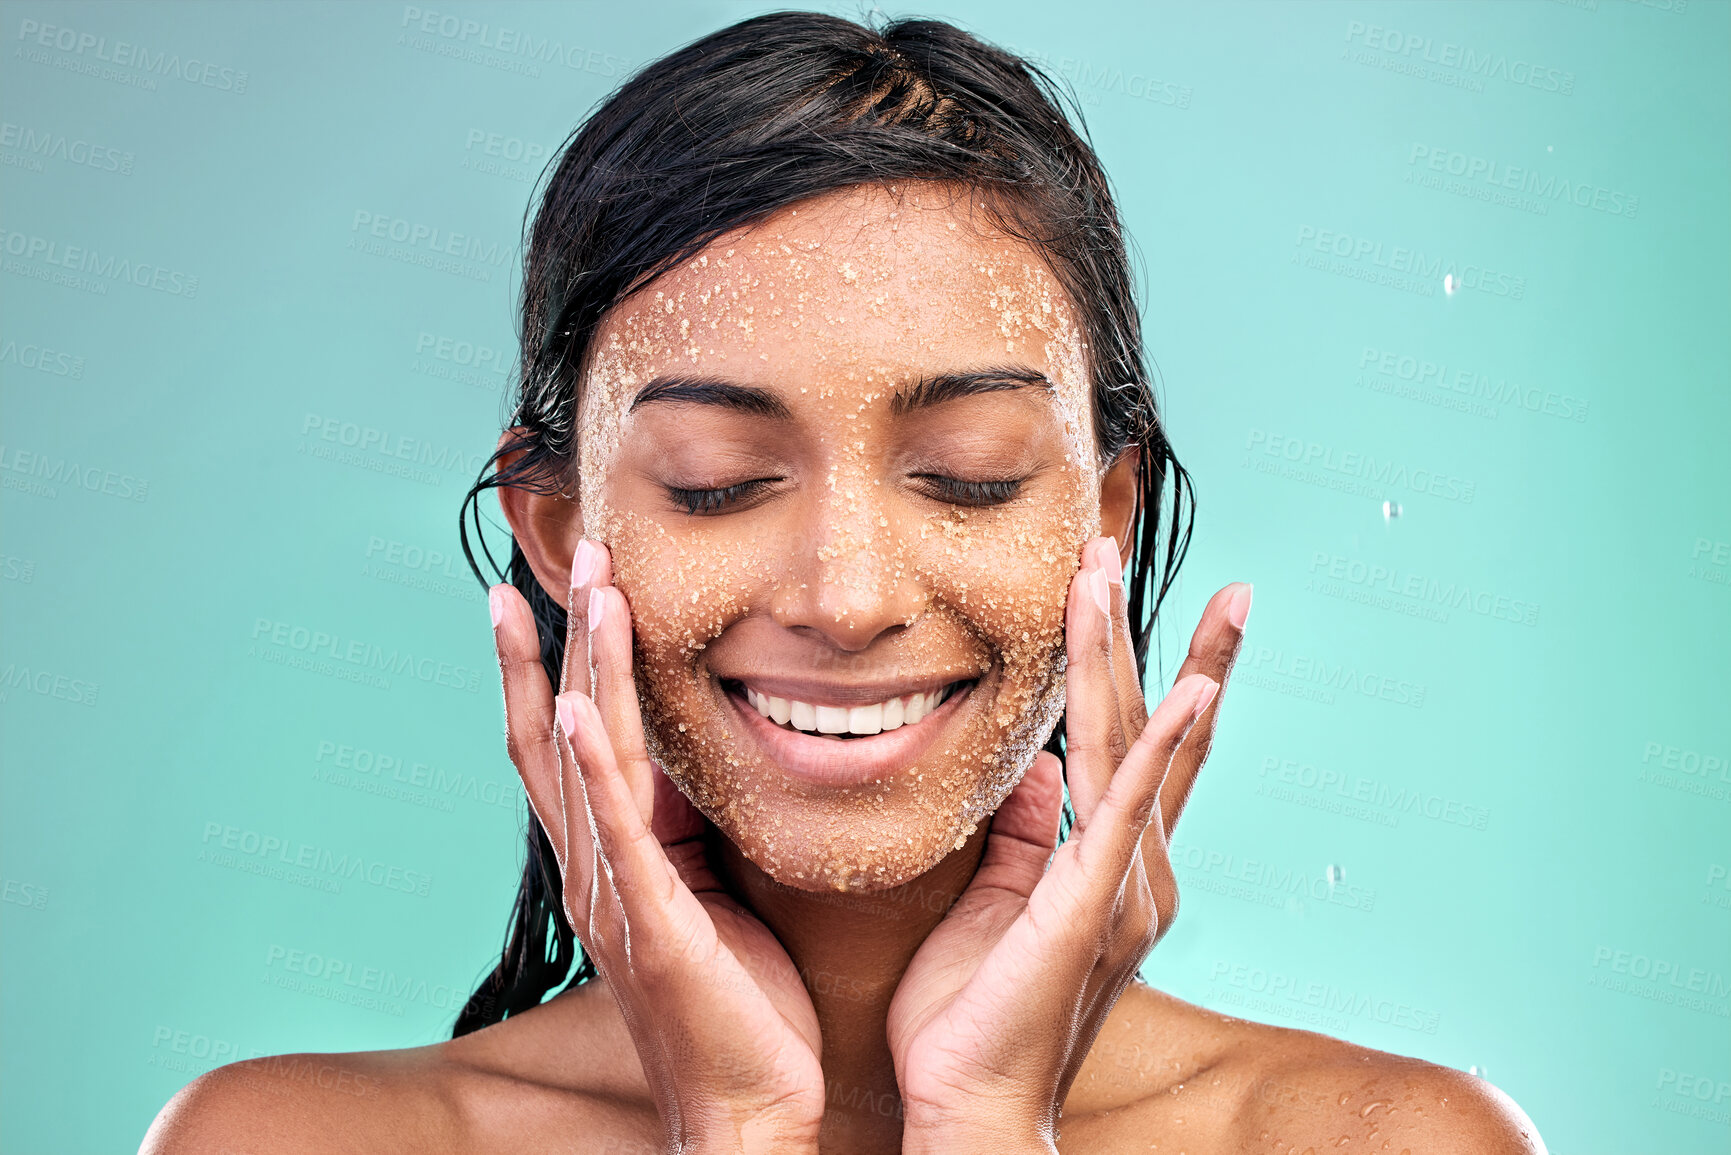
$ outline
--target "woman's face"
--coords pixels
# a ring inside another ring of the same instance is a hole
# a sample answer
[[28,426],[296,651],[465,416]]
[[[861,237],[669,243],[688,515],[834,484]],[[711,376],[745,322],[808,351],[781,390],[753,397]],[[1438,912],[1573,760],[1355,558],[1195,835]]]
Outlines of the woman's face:
[[650,752],[699,809],[769,876],[798,889],[877,889],[905,883],[960,847],[1020,779],[1063,710],[1063,608],[1082,545],[1100,531],[1100,476],[1078,320],[1048,268],[1030,247],[991,230],[962,195],[931,185],[901,185],[899,193],[858,187],[801,203],[721,240],[609,311],[595,338],[580,414],[579,491],[585,534],[610,547],[616,584],[633,608],[638,679]]

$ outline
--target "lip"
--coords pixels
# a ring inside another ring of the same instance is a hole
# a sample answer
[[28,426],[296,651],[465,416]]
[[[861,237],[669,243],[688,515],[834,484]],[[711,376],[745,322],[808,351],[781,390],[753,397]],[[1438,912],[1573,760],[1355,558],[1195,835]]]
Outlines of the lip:
[[920,722],[883,733],[844,740],[785,729],[753,708],[740,691],[723,689],[746,732],[781,770],[800,782],[829,788],[854,786],[878,780],[910,767],[947,727],[986,679],[978,678],[956,691]]

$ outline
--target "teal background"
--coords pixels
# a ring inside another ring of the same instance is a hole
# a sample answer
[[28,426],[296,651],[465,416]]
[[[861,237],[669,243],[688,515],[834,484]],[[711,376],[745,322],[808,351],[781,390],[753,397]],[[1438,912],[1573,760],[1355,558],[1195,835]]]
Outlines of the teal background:
[[[1165,615],[1166,683],[1206,597],[1231,579],[1256,582],[1256,606],[1216,750],[1176,834],[1184,914],[1145,967],[1149,981],[1200,1004],[1485,1073],[1520,1102],[1558,1153],[1723,1152],[1731,1141],[1731,719],[1730,325],[1731,6],[1699,0],[1576,0],[1572,3],[1326,4],[937,3],[923,9],[1039,59],[1074,85],[1141,255],[1148,337],[1176,445],[1201,492],[1195,548]],[[7,1153],[131,1151],[172,1092],[205,1069],[246,1055],[414,1046],[438,1040],[498,949],[518,871],[521,823],[481,591],[465,573],[454,530],[459,498],[496,438],[510,363],[518,230],[541,159],[631,68],[761,7],[743,4],[6,4],[0,19],[0,344],[3,654],[0,1146]],[[1512,205],[1446,182],[1472,156],[1601,191],[1601,209],[1533,195]],[[299,630],[413,654],[424,672],[366,685],[344,661],[297,669]],[[414,9],[552,37],[575,66],[509,59],[417,21]],[[448,267],[425,267],[429,247],[375,240],[358,221],[398,220],[465,237]],[[359,877],[267,872],[303,849],[367,864]],[[1454,44],[1500,73],[1402,71]],[[335,455],[345,424],[413,450]],[[163,270],[158,289],[101,274],[108,258]],[[1443,389],[1402,380],[1403,358],[1447,366]],[[1366,279],[1397,258],[1417,265],[1402,284]],[[1348,453],[1394,466],[1353,481]],[[105,64],[116,40],[151,55]]]

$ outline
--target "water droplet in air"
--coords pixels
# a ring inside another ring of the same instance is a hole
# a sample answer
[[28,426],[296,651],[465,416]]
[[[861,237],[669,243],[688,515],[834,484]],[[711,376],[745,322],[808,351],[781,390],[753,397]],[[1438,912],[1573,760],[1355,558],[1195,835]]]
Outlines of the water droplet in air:
[[1453,295],[1459,283],[1452,273],[1446,274],[1443,280],[1444,291],[1446,295]]
[[1482,1078],[1488,1077],[1486,1068],[1476,1065],[1469,1066],[1469,1074]]
[[1402,508],[1398,502],[1385,500],[1382,506],[1383,514],[1385,521],[1400,517],[1402,513]]
[[1327,868],[1326,873],[1327,881],[1331,891],[1336,887],[1344,884],[1345,875],[1344,868],[1338,865],[1330,864]]

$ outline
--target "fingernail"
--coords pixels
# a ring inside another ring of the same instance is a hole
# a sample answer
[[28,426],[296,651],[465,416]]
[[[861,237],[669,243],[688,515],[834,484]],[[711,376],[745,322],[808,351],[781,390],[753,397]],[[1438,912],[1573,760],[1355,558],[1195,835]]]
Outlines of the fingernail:
[[1214,681],[1210,680],[1199,695],[1191,717],[1191,723],[1195,722],[1214,700],[1219,690],[1219,683]]
[[574,743],[576,731],[575,712],[570,699],[563,694],[555,698],[557,722],[565,736]]
[[1100,564],[1108,580],[1112,585],[1123,586],[1123,563],[1114,538],[1106,537],[1100,549]]
[[1091,570],[1088,576],[1088,581],[1091,594],[1103,615],[1110,615],[1110,590],[1106,572],[1097,567]]
[[590,590],[587,612],[588,628],[592,635],[600,626],[604,617],[605,609],[605,598],[601,588],[597,587]]
[[600,549],[588,539],[581,539],[578,544],[574,553],[571,575],[571,584],[575,587],[583,587],[591,584],[597,571],[601,555]]
[[1228,618],[1233,627],[1241,632],[1244,630],[1251,609],[1253,593],[1253,586],[1247,583],[1233,595],[1228,608]]
[[488,599],[492,625],[496,630],[502,619],[504,611],[503,597],[499,586],[496,585],[488,588]]

